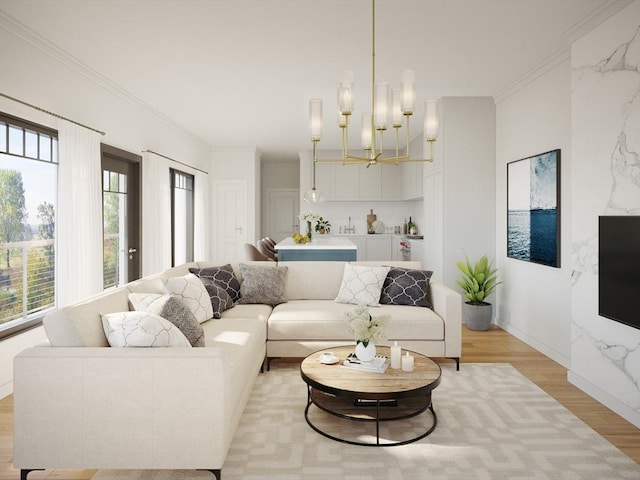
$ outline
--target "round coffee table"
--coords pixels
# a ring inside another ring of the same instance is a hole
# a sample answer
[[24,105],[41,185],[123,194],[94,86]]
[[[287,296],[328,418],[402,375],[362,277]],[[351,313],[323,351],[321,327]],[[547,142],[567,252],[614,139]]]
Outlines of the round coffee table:
[[[437,417],[433,407],[431,393],[441,382],[441,370],[439,365],[424,355],[411,351],[414,358],[414,371],[408,372],[390,367],[383,373],[371,372],[342,367],[345,357],[354,352],[354,346],[341,346],[315,352],[304,359],[300,367],[301,376],[308,388],[308,396],[305,411],[305,419],[311,428],[325,437],[349,444],[369,446],[385,446],[402,445],[414,442],[427,436],[435,430],[437,423]],[[309,412],[312,405],[329,414],[345,419],[375,423],[375,442],[364,442],[343,438],[326,432],[310,419]],[[431,419],[426,430],[408,439],[380,443],[380,423],[409,419],[429,410]],[[330,365],[323,364],[318,360],[321,353],[331,351],[340,359],[337,363]],[[389,347],[377,347],[377,354],[390,357]]]

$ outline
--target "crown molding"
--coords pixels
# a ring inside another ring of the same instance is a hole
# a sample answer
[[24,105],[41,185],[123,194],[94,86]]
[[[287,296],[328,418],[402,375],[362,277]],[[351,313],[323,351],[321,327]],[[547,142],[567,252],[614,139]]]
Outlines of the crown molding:
[[630,4],[637,0],[608,0],[565,32],[562,36],[566,44],[566,46],[521,76],[494,95],[494,99],[497,104],[513,94],[517,92],[565,61],[571,59],[571,45],[577,40]]
[[5,30],[71,70],[87,79],[117,97],[123,100],[145,114],[150,116],[182,135],[211,147],[209,143],[181,125],[115,83],[89,66],[23,24],[0,9],[0,29]]
[[559,65],[566,61],[570,60],[571,56],[571,50],[569,46],[567,46],[530,70],[493,96],[495,103],[497,104],[513,94],[524,88]]
[[564,33],[563,37],[566,43],[570,45],[618,12],[635,1],[640,1],[638,0],[609,0],[592,12]]

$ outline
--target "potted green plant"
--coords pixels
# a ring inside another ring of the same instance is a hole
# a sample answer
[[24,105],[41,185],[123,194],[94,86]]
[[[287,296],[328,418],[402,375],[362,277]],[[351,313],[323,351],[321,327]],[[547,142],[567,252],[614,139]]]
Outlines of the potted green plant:
[[467,300],[463,307],[463,320],[469,329],[479,331],[483,331],[488,330],[492,319],[492,305],[484,300],[493,292],[498,284],[503,283],[497,281],[497,269],[493,267],[493,262],[489,262],[486,255],[481,257],[473,266],[465,254],[465,262],[457,261],[456,265],[462,273],[462,277],[457,280],[458,285],[461,287]]
[[329,221],[324,219],[320,216],[316,224],[315,229],[319,234],[323,234],[331,232],[330,231],[331,225]]

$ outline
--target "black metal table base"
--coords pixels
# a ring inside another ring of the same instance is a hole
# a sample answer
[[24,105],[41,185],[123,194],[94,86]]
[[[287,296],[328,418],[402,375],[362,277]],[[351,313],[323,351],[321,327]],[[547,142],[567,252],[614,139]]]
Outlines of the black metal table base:
[[[308,396],[304,414],[306,422],[313,430],[327,438],[343,443],[354,445],[376,447],[398,446],[413,443],[431,434],[435,429],[437,425],[437,416],[434,409],[430,393],[427,399],[425,406],[410,414],[393,417],[381,418],[380,408],[386,409],[389,401],[385,399],[373,400],[367,400],[366,404],[370,406],[375,405],[375,418],[360,418],[334,411],[315,402],[313,398],[313,388],[308,385]],[[309,416],[309,410],[312,405],[321,410],[337,417],[354,421],[367,422],[375,422],[376,438],[375,443],[369,442],[361,442],[338,437],[330,434],[322,430],[312,422]],[[433,421],[431,425],[424,433],[406,440],[391,442],[380,443],[380,423],[382,422],[403,420],[417,416],[428,410],[430,413]],[[358,404],[358,399],[354,399],[354,404]],[[318,393],[324,395],[323,391]]]

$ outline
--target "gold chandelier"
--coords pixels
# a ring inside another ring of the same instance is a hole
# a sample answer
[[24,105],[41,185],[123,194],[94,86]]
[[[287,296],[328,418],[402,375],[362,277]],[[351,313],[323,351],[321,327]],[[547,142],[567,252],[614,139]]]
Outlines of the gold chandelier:
[[[317,146],[322,136],[322,100],[315,98],[309,101],[311,139],[313,146],[313,186],[304,198],[317,203],[312,197],[319,197],[315,187],[315,163],[320,162],[339,162],[344,165],[355,164],[367,164],[367,168],[378,163],[394,164],[398,165],[402,162],[433,162],[433,143],[437,137],[437,129],[436,102],[431,100],[425,101],[424,135],[431,148],[429,158],[413,159],[410,155],[410,119],[414,112],[415,97],[414,72],[410,70],[403,71],[401,88],[391,88],[391,103],[388,82],[376,82],[375,67],[375,0],[372,0],[372,74],[371,111],[363,114],[361,139],[363,155],[351,155],[348,144],[349,130],[349,120],[353,111],[353,72],[346,71],[338,88],[338,124],[342,131],[342,156],[338,159],[317,159]],[[383,144],[383,134],[387,130],[390,113],[391,119],[390,123],[395,132],[395,155],[385,154]],[[401,155],[399,131],[402,127],[406,127],[406,143]]]

